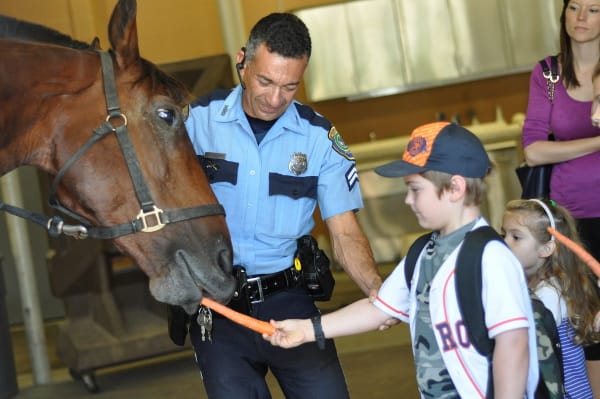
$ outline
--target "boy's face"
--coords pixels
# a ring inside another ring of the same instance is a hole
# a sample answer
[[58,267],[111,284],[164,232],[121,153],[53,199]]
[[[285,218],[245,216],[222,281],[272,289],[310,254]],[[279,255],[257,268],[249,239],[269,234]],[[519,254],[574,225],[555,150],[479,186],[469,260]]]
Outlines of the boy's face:
[[538,268],[542,266],[545,260],[544,253],[544,245],[538,242],[531,232],[527,227],[523,213],[508,211],[504,213],[501,234],[507,244],[520,262],[524,270],[527,277],[534,275]]
[[404,176],[404,181],[408,189],[405,201],[406,204],[410,206],[417,219],[420,226],[428,230],[440,230],[443,235],[448,225],[449,216],[452,212],[450,210],[446,192],[443,192],[441,196],[438,196],[438,191],[435,185],[429,180],[418,174]]
[[594,94],[591,112],[591,121],[593,126],[600,127],[600,76],[593,79],[593,96]]

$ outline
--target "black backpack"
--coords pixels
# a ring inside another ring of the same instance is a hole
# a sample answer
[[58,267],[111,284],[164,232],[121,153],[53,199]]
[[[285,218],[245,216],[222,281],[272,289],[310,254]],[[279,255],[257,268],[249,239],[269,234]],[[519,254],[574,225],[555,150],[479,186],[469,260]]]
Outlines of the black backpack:
[[[505,244],[501,236],[491,226],[482,226],[466,234],[463,244],[458,254],[456,263],[455,280],[458,303],[469,338],[477,351],[488,359],[488,371],[489,375],[486,398],[493,398],[492,360],[494,345],[494,340],[488,337],[485,322],[485,313],[480,294],[476,297],[480,300],[474,300],[474,293],[481,293],[482,285],[482,279],[481,262],[484,248],[489,241],[496,240]],[[561,399],[565,397],[564,388],[564,376],[562,366],[562,355],[556,323],[552,314],[531,291],[530,296],[535,320],[539,363],[540,377],[534,399],[556,398]],[[405,259],[405,277],[409,289],[419,255],[431,237],[431,232],[420,237],[410,246]]]

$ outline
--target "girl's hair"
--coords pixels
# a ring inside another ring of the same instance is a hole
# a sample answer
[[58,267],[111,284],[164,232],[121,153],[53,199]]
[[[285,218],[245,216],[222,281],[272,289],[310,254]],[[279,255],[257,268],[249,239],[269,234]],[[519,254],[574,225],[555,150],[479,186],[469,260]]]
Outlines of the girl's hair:
[[[574,342],[582,344],[588,344],[600,340],[600,334],[593,331],[593,321],[596,313],[600,307],[600,299],[596,286],[596,280],[586,264],[576,255],[566,247],[555,241],[556,248],[552,255],[546,259],[544,263],[529,280],[529,287],[534,288],[542,281],[555,287],[566,303],[570,322],[575,330]],[[505,211],[522,213],[524,224],[539,243],[545,243],[551,240],[551,236],[547,229],[550,224],[549,216],[540,204],[531,200],[513,200],[508,203]],[[549,210],[554,221],[556,230],[577,243],[581,244],[574,219],[564,207],[557,205],[554,201],[542,200]]]
[[[469,206],[473,205],[478,206],[482,204],[486,191],[486,184],[484,178],[472,178],[464,177],[466,184],[466,192],[464,205]],[[452,174],[430,170],[425,172],[421,173],[422,176],[434,184],[438,191],[438,197],[441,197],[444,190],[450,189]]]

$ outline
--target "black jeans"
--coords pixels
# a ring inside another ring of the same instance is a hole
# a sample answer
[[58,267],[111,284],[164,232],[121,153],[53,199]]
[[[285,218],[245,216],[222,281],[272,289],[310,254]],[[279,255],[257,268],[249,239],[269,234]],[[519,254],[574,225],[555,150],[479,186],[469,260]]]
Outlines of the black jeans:
[[[586,248],[594,258],[600,261],[600,218],[588,218],[584,219],[577,219],[578,229],[581,239]],[[596,344],[585,346],[584,349],[586,360],[600,360],[600,343],[596,343]]]
[[[284,349],[273,346],[258,334],[213,313],[212,343],[201,340],[200,329],[195,320],[191,323],[190,334],[207,394],[210,399],[270,399],[271,395],[265,380],[266,373],[270,368],[287,399],[345,399],[350,397],[333,340],[327,340],[326,350],[319,350],[315,341],[290,349]],[[276,293],[267,297],[264,302],[252,305],[251,316],[267,321],[271,319],[278,320],[290,318],[309,318],[319,312],[312,299],[303,288],[295,288]]]

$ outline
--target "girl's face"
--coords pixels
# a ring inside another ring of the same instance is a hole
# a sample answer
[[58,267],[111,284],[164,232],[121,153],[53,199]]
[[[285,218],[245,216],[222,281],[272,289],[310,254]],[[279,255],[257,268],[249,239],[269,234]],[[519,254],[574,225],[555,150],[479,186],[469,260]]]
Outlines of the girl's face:
[[544,251],[544,244],[539,242],[532,234],[525,222],[525,212],[519,212],[505,211],[501,231],[505,241],[520,262],[524,270],[527,277],[534,275],[538,268],[542,266],[545,260]]
[[448,227],[448,215],[452,213],[448,211],[448,201],[444,199],[447,193],[443,192],[441,197],[438,196],[438,191],[434,183],[418,174],[414,174],[403,177],[408,189],[405,203],[410,206],[417,219],[420,226],[428,230],[440,230],[443,236]]
[[600,0],[571,0],[565,10],[565,29],[571,40],[581,43],[599,39],[600,37]]

